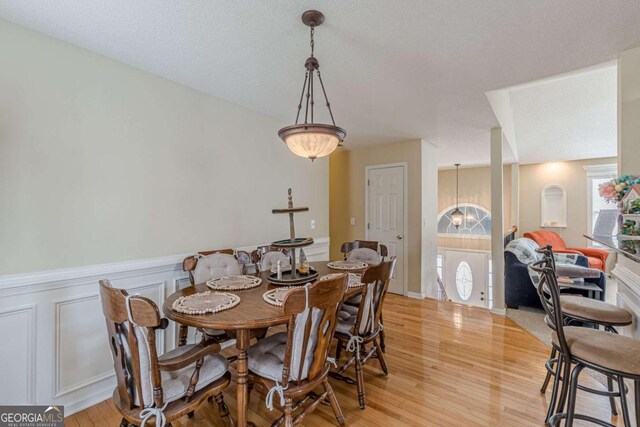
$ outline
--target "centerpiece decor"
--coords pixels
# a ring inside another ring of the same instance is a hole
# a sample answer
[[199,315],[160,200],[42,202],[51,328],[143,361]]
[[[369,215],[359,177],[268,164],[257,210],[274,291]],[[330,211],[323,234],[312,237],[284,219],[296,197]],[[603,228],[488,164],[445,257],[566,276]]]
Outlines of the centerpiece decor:
[[[305,64],[306,71],[302,91],[297,109],[296,121],[294,125],[287,126],[279,130],[278,135],[294,154],[314,160],[319,157],[327,156],[341,144],[346,135],[346,131],[336,125],[319,68],[319,63],[314,54],[314,30],[324,22],[325,18],[323,14],[316,10],[308,10],[302,14],[302,22],[310,28],[310,39],[311,55],[306,59]],[[332,124],[314,123],[314,73],[317,74],[317,78],[320,85]],[[303,103],[305,104],[304,123],[298,123]]]
[[611,180],[599,185],[599,194],[609,203],[617,203],[620,213],[618,220],[618,238],[621,240],[640,240],[640,177],[626,175]]
[[307,212],[309,207],[294,207],[292,199],[292,191],[290,187],[288,190],[288,207],[281,209],[273,209],[272,214],[289,214],[290,238],[273,242],[272,246],[278,248],[288,249],[292,251],[290,270],[283,271],[272,273],[268,279],[270,283],[280,285],[298,285],[307,283],[314,280],[318,276],[318,272],[303,262],[304,255],[301,248],[300,255],[301,264],[300,268],[296,268],[296,249],[305,247],[313,244],[313,238],[309,237],[305,238],[299,238],[295,237],[294,213]]

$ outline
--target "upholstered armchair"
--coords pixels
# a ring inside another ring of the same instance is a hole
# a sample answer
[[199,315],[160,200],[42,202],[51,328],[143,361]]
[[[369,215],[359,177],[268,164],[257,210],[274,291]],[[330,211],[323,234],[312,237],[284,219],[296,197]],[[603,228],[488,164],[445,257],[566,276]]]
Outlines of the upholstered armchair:
[[583,248],[567,248],[565,243],[561,236],[555,232],[542,230],[538,230],[533,232],[525,233],[523,237],[531,239],[536,242],[539,246],[543,246],[550,245],[555,253],[566,253],[581,254],[587,257],[589,267],[592,268],[598,269],[604,272],[606,268],[606,262],[609,252],[603,249],[585,247]]
[[[505,303],[508,308],[520,308],[518,306],[541,307],[541,303],[530,271],[527,266],[531,263],[542,259],[542,255],[536,251],[540,245],[528,238],[521,238],[511,241],[505,248]],[[554,253],[554,257],[559,269],[569,270],[572,266],[596,273],[594,277],[588,277],[583,280],[595,284],[602,289],[598,296],[603,301],[606,289],[606,278],[604,273],[596,269],[588,269],[588,259],[583,255],[578,253]],[[566,290],[567,293],[577,293],[587,296],[586,291]],[[566,276],[579,276],[571,273]]]

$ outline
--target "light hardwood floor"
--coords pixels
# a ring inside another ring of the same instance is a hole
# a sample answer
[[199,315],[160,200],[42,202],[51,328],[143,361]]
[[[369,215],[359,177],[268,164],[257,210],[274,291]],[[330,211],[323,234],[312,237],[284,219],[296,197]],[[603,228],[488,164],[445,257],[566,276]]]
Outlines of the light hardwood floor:
[[[549,348],[506,317],[493,315],[484,309],[427,299],[423,301],[390,295],[385,304],[384,316],[387,336],[387,357],[390,373],[385,378],[374,359],[365,368],[367,407],[363,412],[358,407],[355,386],[331,380],[349,426],[542,426],[548,399],[538,391],[545,374],[543,365],[549,354]],[[69,426],[119,426],[120,417],[110,399],[67,418],[65,424]],[[622,420],[611,419],[607,399],[579,392],[578,410],[620,425]],[[264,403],[265,392],[256,387],[250,399],[250,420],[261,426],[268,426],[280,413],[266,411]],[[206,403],[197,410],[193,419],[182,418],[173,426],[221,425],[215,405]],[[303,423],[307,426],[336,425],[330,407],[320,405]],[[225,393],[225,399],[233,414],[235,410],[235,387],[231,386]],[[589,377],[582,375],[590,386],[600,386]]]

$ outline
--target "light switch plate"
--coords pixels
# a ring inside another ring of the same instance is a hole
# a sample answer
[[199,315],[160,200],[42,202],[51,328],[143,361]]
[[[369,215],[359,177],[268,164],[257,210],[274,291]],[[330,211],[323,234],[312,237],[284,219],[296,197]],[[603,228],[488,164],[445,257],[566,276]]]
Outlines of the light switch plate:
[[316,229],[316,224],[315,220],[312,219],[311,222],[311,229],[314,230]]
[[356,225],[356,219],[353,217],[351,217],[350,220],[350,225]]

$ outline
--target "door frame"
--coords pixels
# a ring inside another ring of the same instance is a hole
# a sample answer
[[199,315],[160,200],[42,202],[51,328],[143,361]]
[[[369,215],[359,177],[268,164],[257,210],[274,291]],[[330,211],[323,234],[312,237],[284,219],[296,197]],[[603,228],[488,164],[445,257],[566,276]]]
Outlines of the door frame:
[[[370,231],[368,226],[369,222],[369,186],[368,182],[370,170],[383,169],[395,167],[403,167],[403,244],[403,272],[402,295],[408,296],[408,238],[408,199],[409,195],[408,188],[408,162],[399,162],[394,163],[369,165],[365,166],[365,176],[364,180],[365,198],[365,239],[369,241]],[[420,292],[422,293],[422,283]]]

